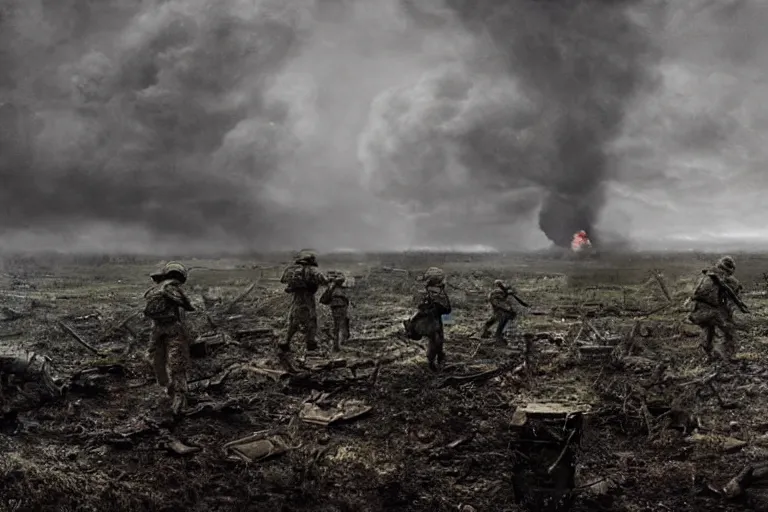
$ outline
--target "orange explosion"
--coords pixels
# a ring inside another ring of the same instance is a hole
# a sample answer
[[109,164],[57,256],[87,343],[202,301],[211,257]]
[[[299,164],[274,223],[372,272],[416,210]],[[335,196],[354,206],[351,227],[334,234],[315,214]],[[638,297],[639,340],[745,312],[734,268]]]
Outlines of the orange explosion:
[[585,249],[588,249],[592,247],[591,241],[584,230],[581,230],[573,235],[571,246],[572,251],[579,252]]

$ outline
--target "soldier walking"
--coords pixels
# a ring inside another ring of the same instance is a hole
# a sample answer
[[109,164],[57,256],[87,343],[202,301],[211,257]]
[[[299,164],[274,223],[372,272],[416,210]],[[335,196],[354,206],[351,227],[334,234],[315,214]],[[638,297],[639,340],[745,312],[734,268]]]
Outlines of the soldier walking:
[[501,280],[495,280],[493,289],[488,296],[488,301],[492,310],[492,316],[485,323],[481,338],[489,338],[491,335],[490,329],[496,323],[495,342],[501,345],[506,345],[504,334],[505,329],[510,322],[514,322],[517,316],[516,310],[510,303],[508,299],[514,294],[514,290]]
[[292,294],[292,302],[290,308],[288,323],[288,329],[286,339],[278,344],[278,348],[284,352],[290,351],[290,344],[296,333],[303,329],[306,349],[312,351],[317,349],[316,337],[317,331],[317,316],[315,296],[320,286],[329,284],[327,278],[317,268],[318,264],[314,253],[307,251],[301,251],[295,259],[293,264],[285,269],[280,282],[286,285],[285,292]]
[[156,284],[143,295],[146,301],[144,315],[153,322],[149,354],[158,384],[166,387],[167,394],[172,397],[172,413],[179,414],[186,406],[187,382],[187,374],[190,357],[189,353],[190,337],[184,321],[184,311],[195,311],[189,300],[183,291],[182,286],[187,280],[187,270],[180,262],[169,262],[160,272],[154,273],[150,276]]
[[348,312],[350,301],[345,288],[346,277],[340,272],[334,272],[327,274],[331,284],[320,297],[320,303],[330,307],[333,322],[332,333],[332,351],[340,351],[340,344],[346,344],[350,336],[350,323]]
[[703,275],[699,281],[692,297],[694,304],[693,309],[689,316],[690,321],[701,328],[703,332],[701,347],[709,359],[712,359],[716,330],[722,331],[723,341],[720,348],[716,349],[715,353],[724,360],[731,361],[736,354],[736,333],[733,318],[734,305],[744,312],[749,312],[739,297],[743,287],[734,276],[736,267],[734,259],[729,256],[723,256],[712,268],[702,271]]
[[452,309],[449,298],[445,290],[445,276],[443,270],[436,267],[431,267],[425,273],[423,277],[425,288],[418,298],[417,312],[408,320],[404,322],[405,331],[409,338],[418,340],[424,337],[428,337],[427,358],[431,371],[437,371],[444,363],[445,358],[444,347],[444,333],[442,316],[450,313]]

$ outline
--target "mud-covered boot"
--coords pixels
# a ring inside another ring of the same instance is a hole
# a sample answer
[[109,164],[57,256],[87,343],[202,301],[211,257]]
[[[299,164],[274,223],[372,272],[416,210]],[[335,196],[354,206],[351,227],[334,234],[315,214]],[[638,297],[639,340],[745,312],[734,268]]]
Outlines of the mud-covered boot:
[[437,355],[437,365],[438,371],[442,371],[445,365],[445,353],[441,351]]

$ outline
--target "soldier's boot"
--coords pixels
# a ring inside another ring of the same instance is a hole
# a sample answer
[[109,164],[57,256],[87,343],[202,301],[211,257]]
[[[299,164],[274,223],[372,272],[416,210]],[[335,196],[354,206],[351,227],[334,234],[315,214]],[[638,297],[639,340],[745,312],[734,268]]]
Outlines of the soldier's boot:
[[282,341],[277,343],[277,347],[280,352],[286,353],[291,351],[290,345],[293,338],[298,330],[296,325],[289,323],[288,330],[286,334],[286,338]]
[[715,334],[714,328],[706,328],[704,335],[704,338],[700,344],[700,348],[705,354],[706,359],[711,362],[714,359],[713,354],[713,349]]
[[481,339],[487,339],[491,337],[491,329],[497,319],[493,317],[488,320],[484,323],[483,330],[481,334]]
[[496,344],[500,346],[507,346],[507,342],[504,336],[504,331],[506,326],[506,322],[500,321],[497,327],[496,332],[494,338]]
[[429,340],[427,348],[427,359],[430,370],[434,372],[439,371],[436,363],[437,353],[435,344],[433,340]]
[[349,327],[350,322],[348,317],[345,317],[341,325],[339,341],[340,345],[347,345],[348,341],[350,337],[350,325]]
[[735,340],[731,337],[726,335],[726,336],[721,345],[717,350],[718,355],[723,361],[728,362],[734,362],[736,353],[735,344]]
[[305,337],[305,343],[307,351],[314,351],[318,349],[318,345],[315,338],[316,334],[315,330],[311,328],[308,328]]
[[444,367],[445,363],[445,354],[442,348],[441,346],[437,354],[437,363],[438,369],[442,369]]

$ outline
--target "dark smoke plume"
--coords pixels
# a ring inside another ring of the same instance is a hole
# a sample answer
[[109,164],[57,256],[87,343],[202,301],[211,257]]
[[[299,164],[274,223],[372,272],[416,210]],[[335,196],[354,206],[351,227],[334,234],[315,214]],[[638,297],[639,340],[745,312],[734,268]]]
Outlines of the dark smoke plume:
[[0,168],[1,232],[31,228],[52,230],[93,221],[147,230],[156,236],[177,235],[192,238],[222,233],[239,240],[279,233],[279,213],[270,207],[263,183],[298,144],[283,125],[288,106],[269,98],[270,81],[302,46],[302,34],[313,2],[301,0],[185,0],[149,1],[6,0],[0,12]]
[[651,37],[629,11],[637,2],[623,1],[447,0],[442,4],[405,1],[405,7],[419,23],[438,31],[455,31],[455,19],[473,38],[458,61],[427,76],[413,87],[390,91],[376,101],[368,132],[360,148],[373,187],[381,193],[407,202],[417,209],[433,210],[438,202],[457,199],[450,194],[473,194],[495,204],[498,214],[522,215],[531,205],[529,198],[506,204],[501,192],[534,187],[540,203],[539,226],[556,245],[568,247],[574,232],[584,229],[594,237],[593,231],[605,199],[604,185],[612,176],[610,145],[622,130],[625,112],[639,93],[655,85],[656,48]]

